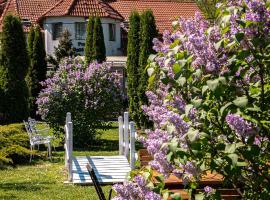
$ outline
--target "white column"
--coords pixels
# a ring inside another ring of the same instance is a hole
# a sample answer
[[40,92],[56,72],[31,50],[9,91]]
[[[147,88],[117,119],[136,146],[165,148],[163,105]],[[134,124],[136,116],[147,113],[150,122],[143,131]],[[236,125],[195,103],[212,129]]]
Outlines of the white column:
[[67,124],[68,130],[68,136],[67,140],[68,144],[67,142],[69,148],[68,149],[68,181],[71,182],[72,182],[73,179],[72,168],[73,154],[72,156],[73,146],[73,126],[72,122],[70,122]]
[[68,148],[69,150],[67,139],[68,132],[67,128],[68,122],[71,122],[71,114],[69,111],[66,115],[66,120],[64,128],[65,134],[65,142],[64,146],[65,150],[65,167],[67,170],[68,166],[68,160],[67,162],[68,158]]
[[136,161],[135,154],[135,130],[136,132],[135,128],[135,124],[132,120],[132,122],[130,122],[130,166],[132,170],[135,169],[135,159]]
[[118,117],[119,133],[119,155],[124,155],[124,150],[123,145],[124,147],[123,142],[123,117],[121,116]]
[[124,115],[124,154],[126,157],[127,159],[129,155],[129,116],[128,112],[125,112]]

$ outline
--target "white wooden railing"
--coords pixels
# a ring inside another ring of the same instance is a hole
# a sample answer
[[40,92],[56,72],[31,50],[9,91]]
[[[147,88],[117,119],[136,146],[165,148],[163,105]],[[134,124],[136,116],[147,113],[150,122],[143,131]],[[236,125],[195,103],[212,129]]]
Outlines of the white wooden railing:
[[[135,168],[135,163],[136,159],[135,154],[135,137],[136,133],[135,124],[133,121],[129,122],[129,116],[128,112],[124,112],[124,121],[122,116],[121,115],[118,119],[119,131],[119,155],[124,155],[128,160],[129,158],[131,170]],[[65,150],[65,166],[68,172],[68,181],[71,182],[73,181],[72,165],[73,157],[73,125],[71,117],[71,113],[68,112],[66,115],[66,121],[64,129],[65,129],[65,146],[64,144]]]

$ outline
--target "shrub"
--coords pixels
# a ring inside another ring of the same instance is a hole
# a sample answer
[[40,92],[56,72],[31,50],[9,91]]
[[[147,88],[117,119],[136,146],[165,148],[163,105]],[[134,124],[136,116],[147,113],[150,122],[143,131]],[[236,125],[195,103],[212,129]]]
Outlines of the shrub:
[[29,113],[28,100],[28,89],[26,84],[25,79],[29,65],[29,61],[27,51],[25,38],[23,30],[22,25],[18,17],[16,17],[9,15],[4,18],[4,22],[2,30],[3,31],[1,39],[0,67],[0,87],[2,91],[3,95],[1,97],[0,116],[0,124],[14,122],[20,122],[27,117]]
[[65,120],[66,113],[71,111],[74,124],[74,145],[78,147],[91,144],[96,138],[97,132],[96,128],[102,128],[106,129],[110,124],[107,120],[115,116],[115,114],[121,112],[122,99],[122,95],[120,91],[120,83],[117,75],[110,72],[110,67],[105,64],[92,63],[88,67],[84,67],[82,60],[75,58],[77,59],[66,59],[60,66],[60,67],[53,77],[46,80],[43,84],[45,88],[41,92],[37,101],[39,112],[46,121],[57,131],[61,131]]
[[10,125],[0,126],[0,168],[1,168],[6,165],[13,165],[21,163],[27,161],[29,161],[30,151],[28,148],[29,146],[29,138],[27,134],[24,129],[24,126],[21,124],[12,124]]
[[[220,173],[224,178],[224,183],[236,188],[240,187],[241,199],[270,199],[270,178],[269,171],[270,133],[269,116],[270,102],[270,73],[269,69],[270,41],[270,4],[263,0],[238,0],[219,5],[219,16],[215,25],[211,25],[201,16],[197,14],[194,19],[180,19],[174,23],[176,29],[174,33],[164,32],[162,42],[156,39],[154,43],[154,48],[158,53],[153,59],[148,71],[151,76],[148,81],[157,86],[158,90],[146,92],[150,105],[143,108],[155,125],[155,130],[147,131],[147,137],[141,139],[149,153],[155,158],[150,165],[166,177],[172,173],[182,179],[186,188],[195,189],[199,185],[203,174],[208,171]],[[219,199],[210,196],[216,192],[211,187],[205,187],[205,193],[196,196],[200,199]],[[159,183],[153,190],[165,196],[169,195]],[[125,194],[125,188],[120,190],[119,194]],[[128,193],[136,192],[135,188]],[[159,81],[153,83],[153,79]]]

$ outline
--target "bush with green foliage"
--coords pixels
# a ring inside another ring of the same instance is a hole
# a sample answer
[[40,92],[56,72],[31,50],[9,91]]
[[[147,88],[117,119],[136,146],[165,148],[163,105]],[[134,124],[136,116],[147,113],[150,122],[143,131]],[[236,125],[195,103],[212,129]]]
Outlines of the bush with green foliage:
[[139,69],[139,63],[140,41],[140,16],[138,12],[133,10],[129,17],[129,29],[128,33],[127,62],[127,75],[128,87],[129,107],[129,111],[132,118],[134,120],[137,125],[139,125],[139,117],[138,113],[139,105],[139,98],[137,94],[137,90],[139,85],[139,75],[138,77]]
[[29,113],[28,98],[29,97],[27,85],[25,79],[28,70],[29,64],[29,60],[27,50],[26,42],[23,30],[22,25],[19,18],[11,15],[7,15],[4,19],[2,30],[1,42],[0,63],[0,87],[3,95],[1,97],[0,124],[7,123],[16,122],[20,122],[24,119],[28,117]]
[[0,168],[1,168],[8,165],[13,165],[29,161],[30,151],[28,148],[29,146],[29,138],[26,132],[25,132],[23,124],[12,124],[8,125],[0,126]]
[[141,108],[143,105],[147,105],[148,101],[145,93],[147,90],[148,81],[147,66],[147,61],[149,56],[154,53],[154,51],[152,47],[152,42],[154,38],[158,36],[158,32],[155,21],[155,18],[152,11],[150,10],[146,10],[141,14],[140,27],[140,44],[139,65],[138,73],[139,79],[139,84],[137,90],[137,94],[139,99],[138,110],[139,124],[136,125],[140,128],[149,128],[151,125],[147,117]]
[[47,121],[57,134],[63,131],[63,126],[65,122],[65,117],[67,112],[71,112],[74,129],[74,147],[86,147],[94,143],[98,133],[97,128],[105,129],[109,127],[110,123],[109,120],[117,116],[121,111],[123,96],[120,89],[120,81],[118,75],[110,71],[110,66],[104,64],[92,63],[86,67],[81,59],[77,58],[64,60],[52,78],[47,79],[43,84],[44,88],[40,94],[37,101],[40,115]]
[[40,82],[46,80],[47,65],[45,48],[44,47],[42,34],[40,28],[41,27],[37,25],[35,28],[30,27],[30,32],[28,38],[28,49],[30,60],[30,66],[28,71],[27,80],[30,96],[29,100],[30,108],[30,115],[33,117],[37,116],[36,115],[37,107],[35,103],[37,97],[41,89],[41,85]]
[[95,60],[99,63],[100,63],[106,60],[106,50],[104,40],[103,30],[100,17],[96,17],[94,23],[93,41],[93,60]]
[[94,28],[94,24],[95,22],[94,17],[90,16],[89,17],[87,25],[86,36],[86,37],[84,53],[85,55],[85,63],[88,64],[93,61],[94,61],[94,55],[93,42]]

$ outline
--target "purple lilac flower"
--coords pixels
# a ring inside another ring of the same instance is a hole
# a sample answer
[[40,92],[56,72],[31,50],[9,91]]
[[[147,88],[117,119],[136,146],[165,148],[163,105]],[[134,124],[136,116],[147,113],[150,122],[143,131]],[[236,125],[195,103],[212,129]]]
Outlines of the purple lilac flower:
[[247,121],[243,118],[240,116],[236,114],[228,114],[226,117],[226,121],[230,128],[235,131],[238,136],[245,138],[255,135],[259,131],[252,123]]
[[207,186],[205,188],[204,186],[204,190],[205,192],[207,197],[208,197],[214,194],[215,193],[215,189],[211,188],[213,187]]

